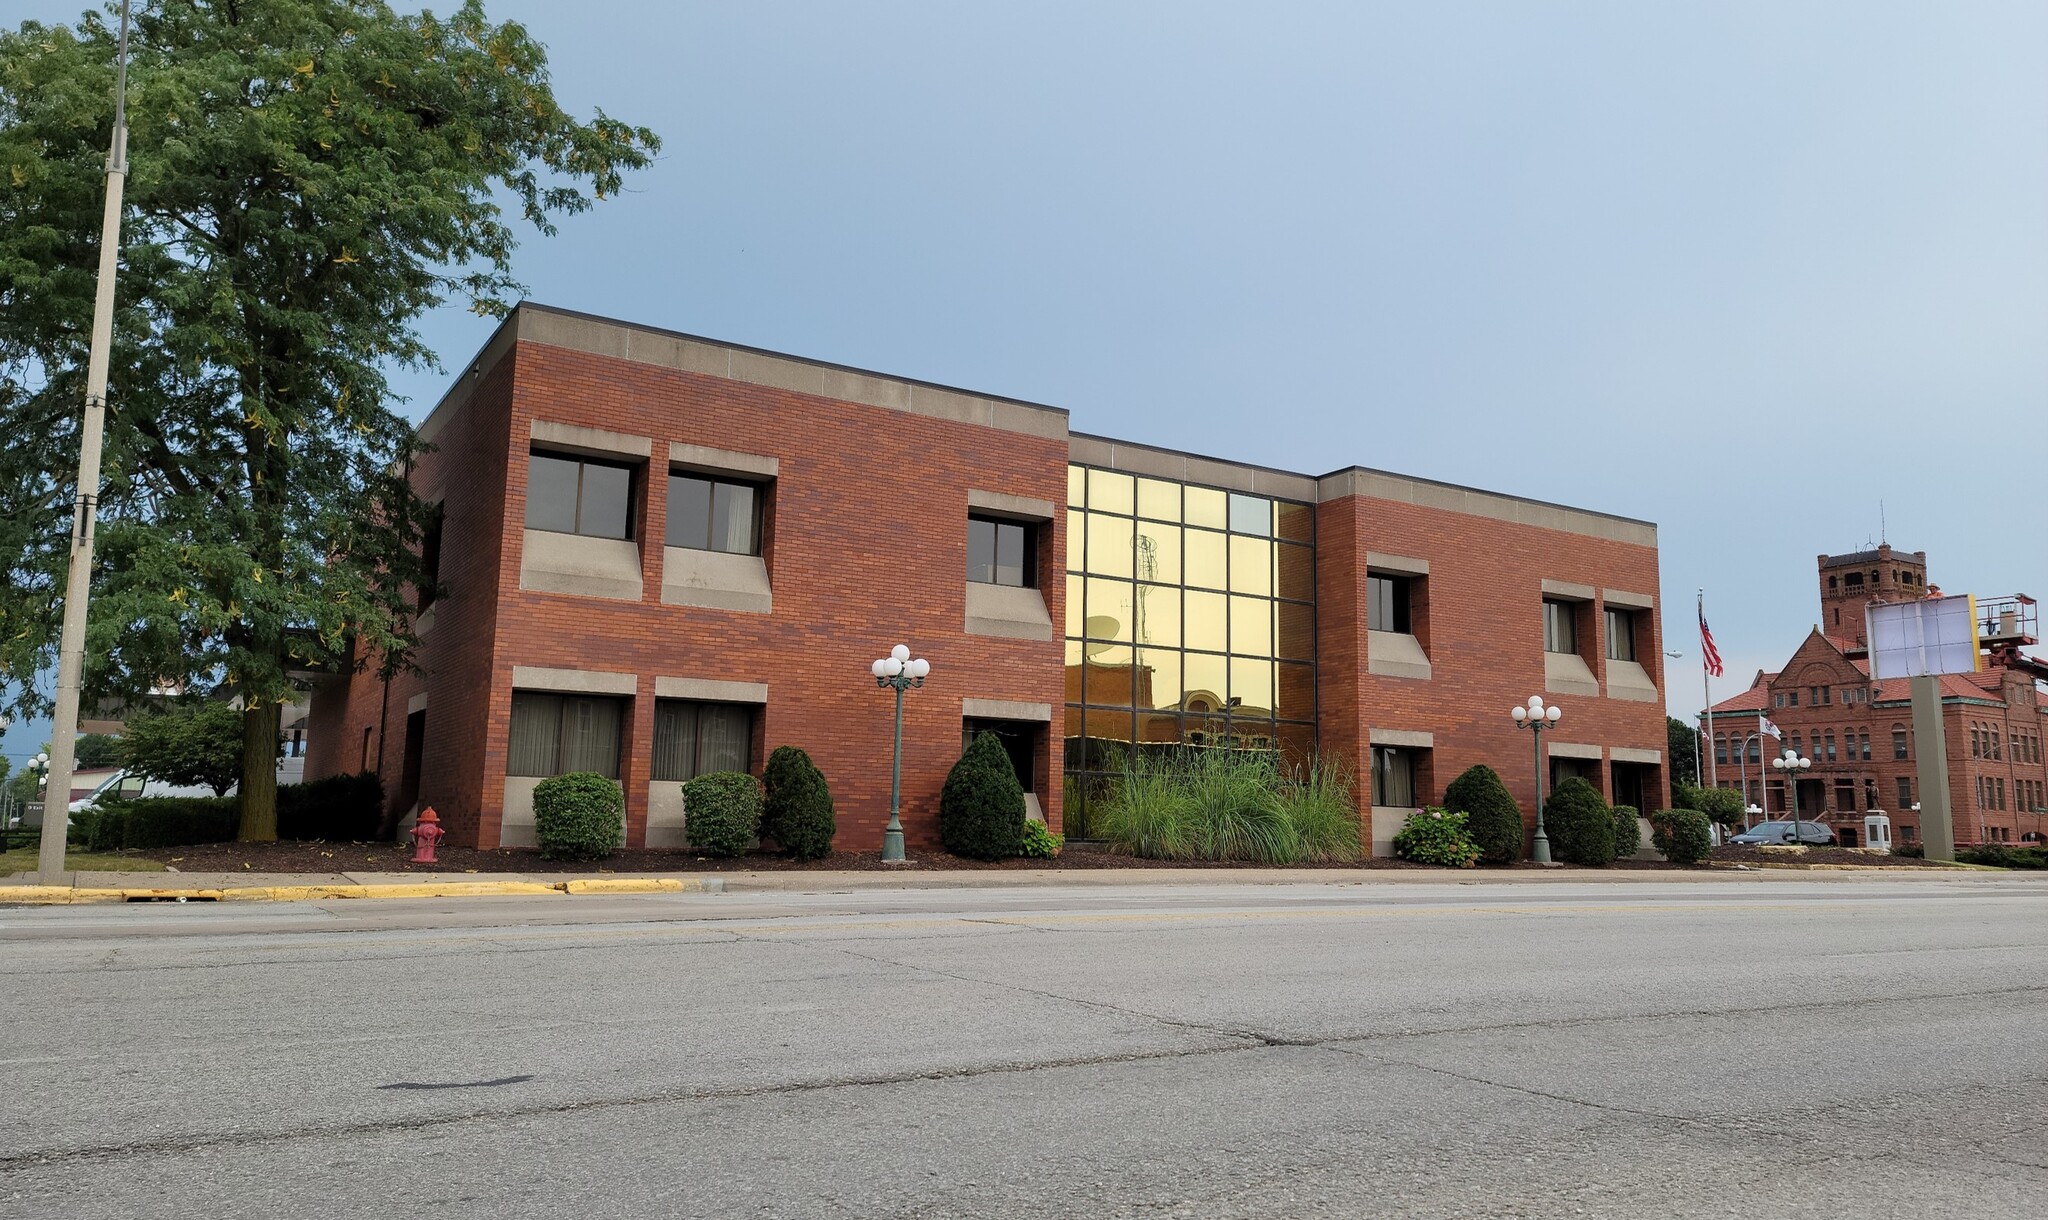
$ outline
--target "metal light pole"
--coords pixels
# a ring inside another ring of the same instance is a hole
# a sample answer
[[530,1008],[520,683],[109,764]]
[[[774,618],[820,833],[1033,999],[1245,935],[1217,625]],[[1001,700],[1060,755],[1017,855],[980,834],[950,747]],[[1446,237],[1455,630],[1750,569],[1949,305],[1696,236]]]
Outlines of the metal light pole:
[[872,662],[871,672],[880,688],[892,688],[895,692],[894,750],[892,768],[890,818],[885,831],[881,861],[886,863],[905,863],[904,841],[900,818],[900,788],[902,744],[903,698],[905,690],[922,686],[930,670],[930,662],[921,658],[913,659],[906,645],[895,645],[890,655]]
[[46,797],[38,860],[39,881],[52,885],[63,870],[68,829],[69,794],[74,767],[101,458],[123,193],[126,173],[125,77],[130,9],[124,0],[118,49],[114,123],[106,171],[106,195],[88,369],[72,535],[60,638],[59,669],[51,738],[48,793]]
[[1793,845],[1800,845],[1800,832],[1801,826],[1797,785],[1799,775],[1812,766],[1812,758],[1799,756],[1793,748],[1787,746],[1782,757],[1773,760],[1772,765],[1786,775],[1789,802],[1794,824]]
[[1546,728],[1554,727],[1562,715],[1562,709],[1555,706],[1546,707],[1539,696],[1531,696],[1526,706],[1516,706],[1510,713],[1517,727],[1531,729],[1536,789],[1536,823],[1532,846],[1532,859],[1536,864],[1547,865],[1552,862],[1544,820],[1544,794],[1541,735]]
[[[1759,741],[1761,735],[1757,733],[1750,733],[1743,738],[1738,748],[1738,775],[1743,799],[1746,807],[1752,804],[1749,800],[1746,784],[1746,769],[1747,747],[1751,741]],[[1760,789],[1765,785],[1760,768]]]

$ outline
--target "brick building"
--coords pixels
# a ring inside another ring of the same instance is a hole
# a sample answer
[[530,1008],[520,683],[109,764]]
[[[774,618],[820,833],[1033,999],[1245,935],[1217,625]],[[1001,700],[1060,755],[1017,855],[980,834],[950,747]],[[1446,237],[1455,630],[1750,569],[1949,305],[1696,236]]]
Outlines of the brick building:
[[[1798,781],[1800,814],[1827,823],[1845,845],[1858,843],[1867,813],[1888,813],[1896,842],[1918,842],[1918,750],[1908,682],[1871,680],[1864,611],[1870,603],[1941,594],[1926,580],[1926,552],[1899,552],[1889,546],[1843,555],[1817,557],[1822,618],[1779,672],[1758,672],[1748,691],[1713,706],[1709,733],[1719,781],[1778,818],[1791,815],[1785,785],[1768,761],[1788,745],[1814,762]],[[2032,598],[2017,596],[1979,601],[1980,632],[1987,646],[1981,671],[1941,678],[1942,714],[1956,843],[2037,841],[2048,827],[2048,764],[2042,749],[2048,706],[2039,689],[2048,664],[2020,650],[2036,642],[2037,614]],[[1780,728],[1781,742],[1757,731],[1760,714]]]
[[891,702],[868,674],[869,662],[900,641],[933,662],[931,681],[904,701],[904,822],[912,845],[935,843],[937,792],[968,731],[1001,734],[1040,817],[1077,835],[1124,756],[1151,743],[1228,744],[1337,759],[1372,797],[1372,837],[1381,850],[1408,811],[1474,762],[1493,763],[1527,807],[1534,793],[1529,740],[1506,713],[1535,692],[1567,710],[1547,742],[1552,779],[1581,773],[1617,799],[1646,809],[1666,804],[1656,528],[1646,522],[1358,468],[1310,477],[1070,432],[1065,411],[525,304],[508,318],[425,422],[415,484],[438,513],[428,544],[440,591],[420,612],[419,671],[382,682],[371,665],[326,681],[311,696],[309,777],[374,769],[400,814],[433,804],[458,844],[531,844],[533,787],[546,774],[591,769],[618,778],[626,796],[628,846],[679,845],[682,780],[707,770],[758,769],[775,744],[803,745],[833,783],[843,848],[874,849],[887,818]]

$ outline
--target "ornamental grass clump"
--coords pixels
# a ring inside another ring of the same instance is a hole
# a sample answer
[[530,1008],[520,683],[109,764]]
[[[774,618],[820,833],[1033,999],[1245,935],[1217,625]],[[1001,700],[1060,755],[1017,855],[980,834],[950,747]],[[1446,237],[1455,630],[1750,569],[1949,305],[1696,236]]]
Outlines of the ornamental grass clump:
[[1279,774],[1271,754],[1225,749],[1206,749],[1185,753],[1180,775],[1187,792],[1190,835],[1195,858],[1219,861],[1229,860],[1279,865],[1293,863],[1300,853],[1300,842],[1278,799]]
[[1457,776],[1445,790],[1443,807],[1466,815],[1468,831],[1481,850],[1481,862],[1489,864],[1513,864],[1522,857],[1525,832],[1522,812],[1498,774],[1489,766],[1478,763]]
[[534,789],[533,798],[537,842],[543,859],[591,860],[610,856],[623,845],[624,795],[616,782],[594,772],[572,772],[542,780]]
[[1300,861],[1316,863],[1357,863],[1362,853],[1359,820],[1350,775],[1333,762],[1319,760],[1286,777],[1276,794],[1281,811],[1292,829]]
[[1115,851],[1143,858],[1181,860],[1194,858],[1189,797],[1182,784],[1179,765],[1172,755],[1142,752],[1127,761],[1120,780],[1091,810],[1093,827]]
[[1465,814],[1429,806],[1413,813],[1392,841],[1397,857],[1415,862],[1445,867],[1466,868],[1475,866],[1481,855],[1481,849],[1471,835]]
[[756,846],[761,826],[763,803],[761,782],[748,773],[727,772],[702,775],[684,783],[685,833],[690,846],[708,856],[737,856]]

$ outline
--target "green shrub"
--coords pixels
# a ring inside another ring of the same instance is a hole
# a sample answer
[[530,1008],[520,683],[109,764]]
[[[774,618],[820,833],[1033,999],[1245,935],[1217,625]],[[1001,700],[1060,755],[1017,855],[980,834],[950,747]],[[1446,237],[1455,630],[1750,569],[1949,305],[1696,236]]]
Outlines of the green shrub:
[[1638,820],[1639,812],[1636,807],[1624,805],[1610,806],[1610,816],[1612,820],[1614,845],[1613,859],[1619,861],[1631,859],[1641,848],[1641,827]]
[[1063,836],[1050,830],[1042,821],[1027,820],[1019,854],[1025,857],[1043,859],[1052,859],[1058,857],[1063,845]]
[[276,796],[277,832],[279,839],[345,842],[371,841],[378,836],[386,798],[381,781],[373,771],[352,775],[339,775],[298,784],[278,786]]
[[755,845],[761,830],[763,807],[761,783],[754,776],[739,771],[703,775],[684,783],[685,831],[690,847],[707,855],[728,857],[743,854]]
[[940,826],[943,847],[956,856],[991,860],[1016,856],[1021,852],[1026,819],[1023,789],[1000,738],[989,732],[978,733],[946,777],[941,793]]
[[1684,782],[1673,785],[1673,797],[1676,807],[1692,809],[1706,814],[1711,821],[1726,825],[1740,825],[1745,815],[1745,801],[1741,793],[1734,789],[1718,787],[1701,787]]
[[830,854],[836,829],[834,806],[826,779],[803,749],[784,744],[771,753],[764,772],[765,796],[762,811],[762,835],[773,838],[796,859],[818,859]]
[[1119,783],[1089,805],[1089,828],[1118,852],[1143,858],[1180,860],[1194,858],[1190,803],[1179,777],[1179,769],[1171,755],[1144,752],[1129,761]]
[[1465,814],[1432,807],[1417,810],[1394,837],[1393,846],[1398,857],[1420,863],[1457,868],[1473,867],[1480,857],[1481,849],[1471,836]]
[[93,832],[92,850],[146,849],[232,841],[237,838],[240,823],[239,802],[235,797],[195,798],[191,796],[138,799],[102,811]]
[[1444,792],[1444,807],[1466,815],[1468,831],[1481,849],[1481,862],[1492,864],[1511,864],[1522,858],[1525,830],[1522,813],[1498,774],[1489,766],[1478,763],[1454,779]]
[[1554,859],[1589,867],[1603,867],[1615,859],[1613,825],[1608,805],[1595,787],[1583,778],[1573,777],[1559,783],[1544,807],[1544,820]]
[[1925,858],[1925,852],[1924,845],[1917,843],[1900,843],[1895,841],[1891,849],[1890,854],[1897,857],[1919,859]]
[[1707,859],[1712,849],[1710,822],[1705,813],[1691,809],[1665,809],[1652,814],[1652,844],[1671,863],[1689,865],[1697,864]]
[[1959,849],[1956,854],[1957,862],[2013,869],[2048,869],[2048,852],[2040,848],[2017,848],[1998,843],[1982,843]]
[[534,789],[533,799],[537,842],[543,858],[584,860],[604,858],[616,852],[623,843],[623,795],[618,783],[594,772],[573,772],[542,780]]
[[1333,762],[1317,761],[1286,777],[1276,793],[1280,811],[1292,830],[1299,860],[1318,863],[1355,863],[1362,854],[1359,816],[1349,775]]

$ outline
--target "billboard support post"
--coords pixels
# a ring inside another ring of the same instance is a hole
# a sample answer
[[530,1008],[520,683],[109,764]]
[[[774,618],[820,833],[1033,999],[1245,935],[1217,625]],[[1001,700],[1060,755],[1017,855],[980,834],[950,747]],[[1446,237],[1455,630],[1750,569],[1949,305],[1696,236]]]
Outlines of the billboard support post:
[[1942,723],[1939,675],[1928,674],[1910,678],[1912,717],[1916,744],[1919,797],[1919,830],[1926,860],[1953,862],[1955,855],[1945,734]]

